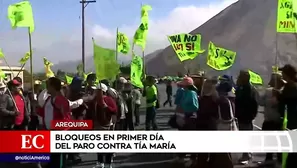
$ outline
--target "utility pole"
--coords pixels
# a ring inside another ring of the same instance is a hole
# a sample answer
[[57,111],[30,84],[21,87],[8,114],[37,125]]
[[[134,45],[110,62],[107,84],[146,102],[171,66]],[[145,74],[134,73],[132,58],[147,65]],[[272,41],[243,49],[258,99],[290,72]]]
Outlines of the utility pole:
[[82,58],[83,72],[85,72],[85,9],[89,3],[94,3],[97,1],[95,0],[81,0],[80,2],[82,5],[82,15],[81,13],[82,17],[81,15],[82,23]]

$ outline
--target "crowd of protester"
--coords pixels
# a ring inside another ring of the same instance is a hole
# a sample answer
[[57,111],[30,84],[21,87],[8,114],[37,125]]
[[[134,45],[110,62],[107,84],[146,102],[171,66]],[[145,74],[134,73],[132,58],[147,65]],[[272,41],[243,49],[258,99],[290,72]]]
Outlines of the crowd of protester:
[[[7,83],[0,82],[0,130],[50,130],[50,124],[52,120],[93,120],[94,130],[133,130],[140,125],[139,113],[143,96],[146,100],[145,130],[158,130],[156,119],[157,112],[160,105],[158,88],[155,77],[148,75],[144,81],[144,90],[132,85],[127,78],[120,77],[112,83],[107,80],[101,80],[98,85],[95,74],[88,74],[86,81],[78,77],[74,77],[71,84],[63,87],[61,80],[55,77],[49,78],[46,83],[46,89],[37,84],[33,91],[23,91],[21,78],[17,77]],[[175,103],[175,115],[170,118],[168,123],[171,127],[181,130],[228,130],[232,131],[245,130],[253,130],[253,121],[256,117],[258,112],[258,106],[264,106],[264,115],[263,130],[282,130],[285,110],[288,118],[287,129],[293,130],[297,128],[297,71],[292,65],[286,65],[280,69],[282,73],[273,73],[264,94],[260,94],[250,82],[250,76],[248,71],[241,70],[235,83],[232,77],[225,75],[220,78],[208,78],[202,75],[186,75],[182,81],[176,83],[178,88],[174,96],[173,91],[173,81],[166,80],[166,89],[167,99],[163,104],[172,107]],[[177,154],[176,161],[182,163],[187,167],[204,168],[233,168],[234,164],[230,153],[207,153],[187,154]],[[53,153],[48,165],[37,164],[38,167],[57,168],[65,168],[69,165],[79,164],[83,160],[78,153],[65,154]],[[96,167],[102,167],[111,168],[114,153],[98,153]],[[286,163],[286,168],[296,168],[296,153],[289,153]],[[238,163],[247,164],[253,159],[252,153],[243,153]],[[258,166],[262,166],[273,161],[273,153],[266,153],[266,159]],[[282,159],[281,154],[278,152],[276,162],[281,165]],[[189,154],[191,159],[185,163],[184,158]]]

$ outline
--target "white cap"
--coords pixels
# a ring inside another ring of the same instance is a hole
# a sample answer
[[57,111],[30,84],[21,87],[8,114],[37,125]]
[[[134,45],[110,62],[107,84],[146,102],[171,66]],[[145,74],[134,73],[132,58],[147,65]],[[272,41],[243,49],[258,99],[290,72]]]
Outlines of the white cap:
[[128,82],[124,77],[120,77],[119,80],[121,83],[127,83]]
[[99,83],[97,87],[97,89],[102,90],[104,92],[105,92],[109,89],[108,88],[105,84],[101,83]]

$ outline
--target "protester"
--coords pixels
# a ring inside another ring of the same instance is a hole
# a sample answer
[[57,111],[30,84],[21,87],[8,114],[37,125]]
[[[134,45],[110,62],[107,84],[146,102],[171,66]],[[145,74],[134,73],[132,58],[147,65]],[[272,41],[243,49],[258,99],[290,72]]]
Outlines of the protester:
[[7,90],[6,85],[2,82],[0,82],[0,130],[12,130],[14,125],[15,117],[19,115],[19,113],[15,108],[13,101],[9,94],[7,94]]
[[[258,112],[258,104],[257,100],[258,96],[257,92],[250,82],[250,76],[248,71],[241,70],[239,74],[237,81],[237,88],[235,94],[236,95],[235,102],[236,111],[235,114],[239,124],[239,130],[245,130],[249,131],[253,130],[253,121],[255,118]],[[248,164],[250,160],[251,161],[252,157],[252,153],[243,153],[242,157],[239,159],[239,163],[244,164]]]
[[[106,95],[108,88],[105,84],[101,83],[97,86],[96,97],[96,101],[95,108],[96,110],[92,118],[93,118],[94,128],[96,130],[111,130],[112,126],[116,123],[112,123],[112,116],[117,114],[117,106],[115,100],[111,97]],[[93,168],[99,168],[104,167],[109,168],[111,167],[113,154],[111,153],[98,153],[97,156],[97,162],[95,167]]]
[[124,87],[123,96],[127,106],[128,112],[126,114],[124,129],[125,130],[134,130],[133,114],[133,110],[132,97],[131,91],[132,93],[132,84],[130,82],[126,82],[128,83],[125,83]]
[[[279,111],[281,115],[281,117],[284,117],[285,110],[287,113],[287,129],[292,130],[297,129],[297,83],[296,85],[297,79],[297,72],[296,68],[289,64],[286,64],[285,66],[279,69],[282,73],[283,78],[286,82],[282,91],[278,99],[279,103]],[[289,153],[286,162],[286,168],[296,168],[297,153]]]
[[[75,100],[83,99],[84,94],[82,89],[83,81],[82,79],[78,77],[74,77],[72,81],[67,90],[68,90],[67,98],[71,101],[77,101]],[[86,112],[87,108],[85,104],[84,103],[74,109],[71,109],[72,115],[72,117],[76,120],[83,120],[85,117]],[[68,154],[68,162],[70,162],[72,164],[77,164],[81,162],[82,160],[78,153],[70,153],[72,154]]]
[[175,114],[176,125],[179,130],[182,130],[184,123],[184,114],[181,109],[181,101],[183,97],[184,91],[183,86],[178,83],[177,82],[177,86],[178,88],[175,95],[175,99],[174,104],[176,105]]
[[[282,79],[281,74],[275,73],[274,72],[271,76],[269,83],[268,82],[269,87],[265,89],[265,93],[261,95],[260,96],[259,101],[259,105],[264,107],[264,121],[262,126],[262,130],[267,131],[272,131],[281,130],[282,128],[282,124],[279,112],[278,111],[278,104],[277,99],[280,95],[281,89],[284,85],[284,81]],[[262,166],[266,165],[273,164],[273,153],[267,153],[266,156],[265,161],[260,164]],[[282,161],[282,157],[281,153],[277,153],[277,159],[279,165]]]
[[135,118],[135,126],[139,126],[140,122],[140,116],[139,112],[141,104],[141,98],[142,96],[141,89],[135,86],[134,86],[131,95],[132,93],[132,101],[133,111]]
[[180,83],[179,81],[179,85],[183,87],[183,89],[184,89],[182,98],[180,102],[180,109],[183,114],[184,114],[184,119],[185,123],[183,127],[182,126],[182,130],[190,130],[195,129],[196,126],[195,126],[193,122],[193,118],[196,118],[196,112],[198,111],[199,107],[198,96],[196,92],[197,89],[196,88],[194,85],[193,79],[189,77],[185,77]]
[[[89,96],[93,95],[96,88],[95,84],[97,77],[96,79],[96,74],[89,74],[86,79],[85,94],[87,95],[91,95]],[[85,118],[87,120],[92,120],[92,117],[95,110],[94,108],[95,106],[94,101],[88,101],[90,102],[86,103],[87,107]]]
[[[196,88],[194,85],[193,79],[189,77],[185,77],[182,81],[178,83],[178,85],[183,87],[182,99],[180,100],[179,105],[179,111],[182,115],[179,116],[182,121],[183,124],[179,124],[180,128],[180,130],[195,130],[196,128],[196,123],[195,125],[196,119],[196,111],[197,113],[199,107],[198,96],[196,92]],[[191,158],[187,163],[186,161],[186,167],[188,167],[192,165],[194,160],[196,159],[196,155],[192,153]],[[179,162],[182,161],[186,154],[179,154]]]
[[118,108],[117,119],[116,129],[119,130],[124,130],[124,128],[126,124],[126,116],[128,112],[128,107],[124,98],[125,93],[124,92],[124,84],[128,82],[124,77],[120,77],[119,79],[114,82],[114,87],[117,92],[117,98],[116,103]]
[[[46,87],[48,93],[47,98],[43,106],[43,107],[38,110],[38,114],[43,118],[44,128],[48,130],[52,129],[51,126],[51,121],[54,120],[62,120],[67,121],[71,120],[71,111],[70,107],[69,102],[65,96],[63,96],[61,91],[62,87],[61,82],[58,78],[54,77],[52,77],[47,80]],[[63,168],[66,166],[66,156],[65,154],[57,153],[51,153],[51,160],[47,166],[49,167],[47,168],[59,167],[63,164]]]
[[155,85],[155,78],[152,76],[148,76],[147,75],[145,84],[146,84],[144,95],[146,98],[146,115],[145,124],[146,130],[150,130],[152,125],[153,130],[157,130],[158,129],[156,121],[156,109],[158,97],[157,87]]
[[[230,109],[235,109],[230,102],[232,102],[228,98],[228,93],[233,88],[227,83],[221,83],[217,89],[216,86],[216,82],[208,78],[203,84],[201,96],[200,101],[200,107],[198,111],[197,118],[197,130],[219,130],[220,128],[218,124],[222,119],[224,120],[231,121],[232,118],[230,114],[234,112]],[[220,167],[225,168],[233,168],[233,164],[232,162],[231,155],[227,153],[199,153],[197,157],[197,161],[196,166],[198,168],[202,168],[206,167],[211,168],[216,168]]]
[[164,108],[169,102],[170,107],[172,107],[172,93],[173,95],[172,91],[173,93],[172,85],[172,81],[171,80],[167,80],[166,85],[166,91],[167,99],[163,104]]
[[19,113],[19,115],[15,117],[14,130],[27,130],[28,128],[28,127],[30,116],[29,108],[27,107],[28,105],[25,98],[22,93],[21,84],[18,80],[15,79],[10,81],[7,84],[7,86],[15,103],[15,108]]

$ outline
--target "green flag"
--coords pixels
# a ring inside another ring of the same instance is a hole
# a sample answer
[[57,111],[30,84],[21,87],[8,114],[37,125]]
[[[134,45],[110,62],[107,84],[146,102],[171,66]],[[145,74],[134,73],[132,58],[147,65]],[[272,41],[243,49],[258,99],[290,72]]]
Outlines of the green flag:
[[53,65],[54,64],[49,61],[44,57],[43,60],[44,62],[45,74],[47,78],[54,77],[55,75],[51,69],[51,65],[52,67]]
[[26,64],[26,63],[30,58],[30,52],[27,52],[19,61],[20,64]]
[[254,72],[250,70],[247,72],[249,72],[250,78],[250,82],[253,84],[257,84],[262,85],[263,84],[263,80],[262,80],[261,76]]
[[17,27],[27,27],[30,29],[30,33],[34,32],[35,27],[34,25],[34,21],[32,9],[31,5],[29,1],[24,1],[17,3],[8,6],[8,17],[11,23],[12,28],[14,29]]
[[209,42],[208,50],[207,65],[216,70],[225,70],[229,68],[234,64],[236,56],[236,52],[219,47],[217,47],[211,42]]
[[277,32],[284,33],[297,33],[297,1],[295,0],[278,0],[277,19],[277,23],[276,28]]
[[118,32],[117,37],[117,42],[118,52],[120,52],[124,54],[128,54],[129,50],[130,50],[130,46],[128,37],[125,34]]
[[68,85],[72,83],[73,77],[66,75],[65,76],[66,82]]
[[182,61],[189,60],[189,59],[193,59],[199,54],[203,53],[204,51],[205,50],[201,50],[201,35],[199,34],[195,35],[187,34],[179,34],[175,35],[167,36],[170,43],[177,55],[181,62]]
[[6,76],[2,69],[0,67],[0,79],[5,79],[6,77]]
[[152,8],[150,5],[143,5],[141,11],[141,23],[136,31],[134,35],[134,44],[135,44],[142,47],[143,51],[144,50],[146,46],[146,42],[148,30],[148,25],[149,19],[148,12],[153,9]]
[[96,71],[96,75],[98,80],[107,79],[112,79],[116,77],[116,76],[119,72],[119,64],[117,63],[115,51],[110,49],[103,48],[97,45],[96,44],[94,40],[93,39],[94,58],[94,62]]
[[1,48],[0,49],[0,58],[4,58],[5,57],[3,52]]
[[132,60],[131,63],[131,70],[130,74],[131,84],[137,87],[142,88],[143,88],[142,78],[143,76],[143,61],[141,57],[135,55]]

